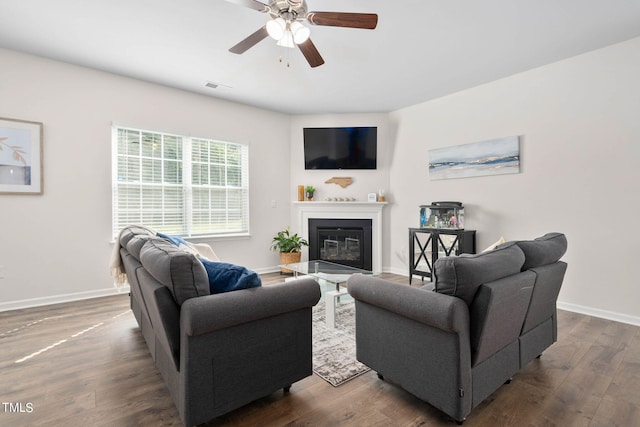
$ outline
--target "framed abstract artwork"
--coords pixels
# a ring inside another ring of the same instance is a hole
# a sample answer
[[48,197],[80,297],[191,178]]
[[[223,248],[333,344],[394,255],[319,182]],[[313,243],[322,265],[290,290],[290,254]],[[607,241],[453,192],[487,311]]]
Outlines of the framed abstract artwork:
[[520,173],[520,160],[519,139],[518,135],[496,139],[429,150],[429,174],[431,180],[437,180],[481,176]]
[[43,156],[42,152],[43,132],[43,123],[37,122],[4,118],[0,118],[0,194],[43,194]]

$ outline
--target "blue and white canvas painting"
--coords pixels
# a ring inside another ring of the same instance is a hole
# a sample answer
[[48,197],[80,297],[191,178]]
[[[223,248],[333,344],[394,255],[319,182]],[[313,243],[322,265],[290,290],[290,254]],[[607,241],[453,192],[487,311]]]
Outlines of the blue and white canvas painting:
[[519,136],[511,136],[503,138],[429,150],[429,174],[431,180],[436,180],[482,176],[519,173],[520,169]]

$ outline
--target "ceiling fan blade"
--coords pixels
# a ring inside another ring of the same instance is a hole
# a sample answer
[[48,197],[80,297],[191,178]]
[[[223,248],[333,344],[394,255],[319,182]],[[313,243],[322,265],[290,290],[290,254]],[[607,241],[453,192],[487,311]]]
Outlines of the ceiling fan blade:
[[324,60],[319,53],[317,49],[311,40],[312,39],[307,39],[306,41],[298,45],[298,47],[303,54],[306,59],[311,67],[314,68],[324,64]]
[[368,29],[375,29],[378,21],[378,14],[362,13],[323,12],[309,12],[307,15],[307,20],[311,23],[316,25]]
[[263,3],[260,2],[256,0],[226,0],[227,2],[232,3],[249,8],[265,13],[269,10],[269,7]]
[[268,37],[268,33],[265,25],[228,50],[231,52],[237,54],[241,54],[243,53],[264,39]]

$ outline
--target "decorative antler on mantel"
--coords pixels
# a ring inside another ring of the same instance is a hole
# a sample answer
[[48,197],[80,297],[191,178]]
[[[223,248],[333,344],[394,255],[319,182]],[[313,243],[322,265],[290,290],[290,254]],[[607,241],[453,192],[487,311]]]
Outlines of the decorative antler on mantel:
[[353,183],[353,179],[350,177],[334,177],[330,179],[325,181],[325,183],[334,183],[339,185],[343,188],[347,187]]

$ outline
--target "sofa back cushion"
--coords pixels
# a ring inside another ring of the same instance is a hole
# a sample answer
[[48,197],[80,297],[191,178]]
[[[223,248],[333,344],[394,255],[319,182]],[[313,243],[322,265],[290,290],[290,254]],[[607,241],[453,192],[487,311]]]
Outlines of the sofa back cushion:
[[134,235],[132,238],[128,239],[127,243],[125,247],[128,253],[132,256],[137,260],[140,261],[140,253],[143,247],[147,241],[154,239],[159,240],[157,237],[149,235]]
[[140,260],[144,268],[159,282],[168,288],[177,304],[181,305],[187,299],[210,294],[207,272],[202,264],[193,254],[185,252],[166,240],[160,239],[149,239],[142,247],[140,254]]
[[470,307],[470,340],[472,356],[472,367],[477,365],[508,345],[517,340],[524,322],[526,312],[530,302],[536,276],[532,271],[525,271],[487,283],[481,285]]
[[173,359],[175,370],[179,370],[180,336],[180,308],[176,303],[171,293],[169,288],[160,283],[142,267],[138,272],[140,284],[140,289],[145,305],[147,314],[151,323],[155,337],[154,359],[158,362],[158,354],[161,348]]
[[523,334],[533,329],[548,319],[555,315],[557,300],[566,271],[567,267],[566,263],[561,261],[533,268],[527,271],[535,272],[536,278],[535,286],[522,330]]
[[436,292],[458,297],[462,299],[470,306],[480,285],[519,273],[524,263],[525,257],[521,249],[514,243],[507,243],[492,251],[471,255],[438,258],[433,266],[436,280],[435,287]]
[[565,234],[554,232],[532,240],[520,241],[515,242],[525,254],[525,261],[522,270],[548,265],[556,262],[564,255],[567,249],[567,240]]
[[126,248],[128,243],[133,237],[142,235],[149,236],[153,236],[154,234],[150,229],[144,228],[139,226],[131,225],[122,229],[119,235],[119,242],[121,247]]

